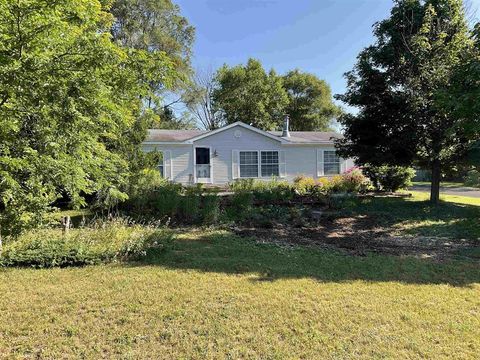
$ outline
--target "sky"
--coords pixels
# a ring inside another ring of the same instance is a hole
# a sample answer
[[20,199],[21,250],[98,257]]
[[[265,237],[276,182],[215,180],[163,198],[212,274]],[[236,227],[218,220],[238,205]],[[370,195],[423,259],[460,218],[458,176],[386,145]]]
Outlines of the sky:
[[[245,63],[251,57],[259,59],[267,70],[273,68],[281,74],[296,68],[316,75],[330,84],[333,93],[344,93],[346,84],[343,74],[352,69],[359,51],[373,42],[372,25],[376,22],[388,17],[392,4],[392,0],[172,0],[180,6],[182,13],[196,29],[196,39],[193,51],[193,66],[197,69],[216,69],[225,63],[231,66]],[[478,18],[480,0],[467,0],[473,18]]]

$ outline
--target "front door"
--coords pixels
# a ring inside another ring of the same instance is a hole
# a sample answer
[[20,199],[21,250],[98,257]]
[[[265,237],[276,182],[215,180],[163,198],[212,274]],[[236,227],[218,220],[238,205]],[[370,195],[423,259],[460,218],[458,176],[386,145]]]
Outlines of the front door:
[[195,165],[196,183],[211,183],[211,171],[210,152],[210,148],[198,147],[195,150]]

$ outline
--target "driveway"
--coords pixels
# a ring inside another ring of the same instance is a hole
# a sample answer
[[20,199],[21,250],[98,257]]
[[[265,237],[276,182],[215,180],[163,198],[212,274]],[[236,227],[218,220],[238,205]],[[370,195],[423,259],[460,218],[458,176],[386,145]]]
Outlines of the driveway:
[[[461,196],[477,198],[480,198],[480,189],[476,188],[460,186],[457,187],[453,186],[444,187],[440,186],[440,194],[445,194]],[[430,192],[430,185],[413,185],[409,190]]]

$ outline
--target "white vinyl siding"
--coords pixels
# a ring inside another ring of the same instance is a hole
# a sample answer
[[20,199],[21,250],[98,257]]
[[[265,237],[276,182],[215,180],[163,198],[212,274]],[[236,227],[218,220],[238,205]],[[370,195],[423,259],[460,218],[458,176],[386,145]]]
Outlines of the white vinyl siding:
[[[226,130],[204,138],[194,141],[194,146],[210,146],[212,150],[212,154],[216,154],[212,158],[212,168],[214,176],[213,182],[216,184],[226,184],[235,179],[240,178],[239,153],[241,151],[278,150],[277,151],[283,150],[281,142],[272,139],[240,126],[236,126]],[[257,178],[261,179],[260,158],[260,153],[258,156],[259,166]]]
[[[338,165],[326,165],[324,169],[324,152],[335,152],[333,144],[308,145],[304,144],[284,144],[247,129],[237,126],[204,138],[197,140],[192,144],[142,144],[143,151],[160,151],[165,154],[162,165],[159,164],[159,171],[163,167],[164,176],[172,181],[184,184],[193,184],[195,180],[195,147],[209,147],[211,160],[211,180],[212,184],[224,185],[240,177],[240,152],[252,152],[257,153],[257,173],[252,168],[250,175],[260,180],[270,180],[272,175],[276,176],[277,172],[279,177],[288,181],[293,181],[296,176],[303,175],[315,178],[332,175],[324,174],[324,170],[329,171],[329,167],[338,168]],[[340,174],[354,165],[353,160],[340,158]],[[234,136],[237,129],[241,132],[241,136]],[[262,171],[262,152],[264,158]]]
[[163,177],[170,180],[180,183],[187,184],[191,183],[193,178],[193,153],[191,145],[176,145],[172,146],[168,145],[148,145],[143,147],[143,151],[147,152],[154,151],[162,152],[163,160],[157,164],[157,169],[161,172],[163,168]]
[[239,163],[240,169],[239,173],[241,178],[254,178],[258,177],[258,151],[240,151],[240,161]]

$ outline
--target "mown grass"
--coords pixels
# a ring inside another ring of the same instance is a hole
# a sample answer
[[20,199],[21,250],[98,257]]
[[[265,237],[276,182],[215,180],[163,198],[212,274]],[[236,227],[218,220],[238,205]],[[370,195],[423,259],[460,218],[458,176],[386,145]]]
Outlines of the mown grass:
[[[462,182],[444,181],[443,181],[441,183],[441,187],[450,188],[467,186]],[[424,186],[430,186],[431,184],[431,182],[427,181],[416,181],[412,182],[413,185]]]
[[439,205],[433,206],[428,202],[429,194],[425,192],[410,191],[412,197],[400,198],[386,198],[362,199],[351,202],[345,209],[341,209],[342,213],[368,216],[376,220],[378,224],[400,235],[408,234],[413,235],[446,237],[456,239],[480,240],[480,198],[465,197],[450,195],[441,195],[441,201]]
[[480,268],[476,262],[460,262],[438,263],[419,259],[374,255],[356,257],[305,247],[288,248],[262,244],[235,236],[226,231],[205,231],[197,230],[179,235],[170,252],[151,254],[146,262],[61,269],[0,269],[0,358],[253,358],[280,359],[289,358],[446,358],[452,355],[462,358],[475,358],[480,351]]

